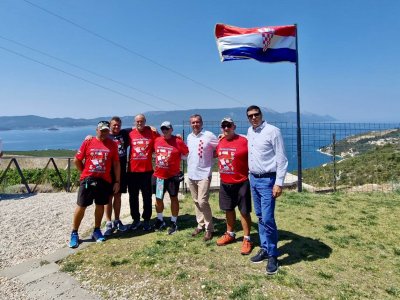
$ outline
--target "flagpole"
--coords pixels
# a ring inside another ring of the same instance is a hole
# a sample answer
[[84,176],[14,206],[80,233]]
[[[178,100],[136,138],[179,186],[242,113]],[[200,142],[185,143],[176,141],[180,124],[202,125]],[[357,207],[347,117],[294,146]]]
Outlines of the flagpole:
[[297,147],[298,169],[298,192],[302,192],[302,161],[301,140],[301,132],[300,111],[300,106],[299,85],[299,67],[298,46],[298,39],[297,24],[294,24],[295,28],[296,36],[296,93],[297,125]]

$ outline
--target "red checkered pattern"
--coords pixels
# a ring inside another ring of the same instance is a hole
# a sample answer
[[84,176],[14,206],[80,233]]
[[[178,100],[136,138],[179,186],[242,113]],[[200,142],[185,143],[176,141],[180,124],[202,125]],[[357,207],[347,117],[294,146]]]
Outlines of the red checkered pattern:
[[274,35],[274,30],[270,28],[261,28],[258,30],[262,33],[263,43],[263,52],[265,52],[268,48]]
[[201,158],[203,158],[203,152],[204,146],[203,148],[204,141],[202,140],[199,141],[198,150],[198,156]]

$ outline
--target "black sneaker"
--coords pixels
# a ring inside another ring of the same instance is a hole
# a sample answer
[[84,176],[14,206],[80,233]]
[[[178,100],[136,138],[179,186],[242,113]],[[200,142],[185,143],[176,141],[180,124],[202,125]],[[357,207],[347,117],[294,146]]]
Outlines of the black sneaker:
[[136,230],[142,225],[140,221],[138,220],[134,221],[133,221],[131,225],[130,224],[129,229],[134,231],[135,230]]
[[268,258],[268,262],[266,268],[266,273],[269,275],[273,275],[277,273],[278,271],[278,262],[277,257],[272,256]]
[[178,230],[178,228],[176,222],[171,222],[168,230],[168,234],[171,235],[177,232]]
[[268,252],[261,248],[258,253],[254,256],[250,258],[250,261],[253,263],[260,263],[267,259],[268,259]]
[[143,231],[149,231],[151,230],[151,226],[149,221],[148,220],[144,220],[146,221],[143,221],[142,227]]
[[158,231],[162,231],[161,230],[165,229],[166,225],[166,223],[164,221],[157,218],[153,226],[154,230]]

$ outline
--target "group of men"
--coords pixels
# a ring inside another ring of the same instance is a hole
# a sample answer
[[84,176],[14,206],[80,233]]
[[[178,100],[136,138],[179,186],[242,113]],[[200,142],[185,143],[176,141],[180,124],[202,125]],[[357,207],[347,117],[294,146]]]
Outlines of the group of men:
[[[204,242],[213,239],[214,229],[212,212],[209,201],[212,167],[216,157],[220,175],[219,205],[226,215],[226,231],[216,242],[219,247],[236,241],[235,227],[236,215],[235,208],[239,209],[244,236],[241,249],[241,255],[249,255],[254,247],[250,239],[252,198],[257,219],[260,242],[260,251],[250,259],[254,264],[267,260],[266,270],[268,274],[275,274],[278,269],[278,233],[274,215],[275,207],[275,199],[281,195],[288,162],[285,154],[282,135],[279,129],[263,120],[261,109],[253,104],[246,111],[250,125],[247,134],[247,138],[235,132],[236,126],[232,118],[226,117],[221,122],[221,135],[217,138],[212,132],[204,130],[202,117],[197,114],[190,116],[190,124],[192,131],[188,136],[186,145],[181,137],[172,134],[173,130],[172,124],[166,120],[160,125],[161,135],[155,129],[146,125],[146,117],[141,113],[135,117],[135,126],[131,129],[121,129],[121,120],[114,116],[110,122],[102,121],[98,123],[95,138],[85,139],[75,157],[75,165],[81,173],[77,204],[74,214],[70,244],[73,249],[79,245],[78,229],[86,208],[95,201],[95,228],[91,237],[98,242],[106,240],[100,229],[101,220],[105,209],[106,227],[104,235],[110,235],[114,230],[125,231],[129,229],[162,230],[167,227],[163,214],[164,208],[163,195],[168,191],[171,201],[171,216],[167,234],[174,234],[178,229],[177,220],[179,213],[178,191],[183,175],[180,169],[181,159],[187,159],[187,168],[188,185],[194,202],[197,225],[192,234],[193,238],[204,232]],[[129,194],[130,211],[133,222],[129,227],[120,222],[121,193],[125,193],[128,188]],[[150,221],[152,213],[152,193],[156,194],[155,209],[157,214],[155,222],[151,226]],[[143,204],[142,215],[139,210],[139,192],[142,193]],[[153,171],[153,153],[155,157],[155,166]],[[114,221],[110,220],[114,210]]]

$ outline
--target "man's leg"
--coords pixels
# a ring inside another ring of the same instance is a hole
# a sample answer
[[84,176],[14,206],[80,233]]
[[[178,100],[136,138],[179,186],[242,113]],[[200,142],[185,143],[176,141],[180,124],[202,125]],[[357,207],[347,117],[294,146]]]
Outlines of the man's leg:
[[114,194],[113,198],[114,198],[113,204],[114,214],[114,218],[115,220],[119,220],[120,219],[121,203],[121,193],[116,193],[118,194]]
[[104,208],[105,210],[105,218],[107,222],[111,222],[112,216],[113,203],[112,199],[113,201],[113,196],[110,196],[109,199],[109,201],[107,205],[106,204]]
[[245,214],[241,212],[241,223],[243,230],[243,235],[246,236],[250,236],[251,220],[251,215],[249,214]]
[[211,180],[211,176],[207,178],[199,181],[198,184],[198,201],[199,209],[203,215],[205,227],[205,230],[210,232],[214,232],[214,228],[213,224],[211,206],[210,208],[209,199],[209,192]]
[[228,210],[230,211],[226,211],[226,215],[227,229],[228,232],[234,232],[234,230],[236,219],[236,215],[235,210]]
[[130,212],[131,216],[133,220],[133,223],[139,222],[140,220],[139,205],[139,179],[137,173],[128,173],[128,190],[129,194]]
[[193,201],[194,201],[196,218],[197,224],[198,222],[197,228],[202,230],[205,224],[204,220],[204,216],[200,208],[200,206],[198,200],[198,181],[189,179],[189,187]]
[[143,201],[143,210],[142,217],[145,222],[147,222],[151,219],[152,213],[152,172],[144,172],[141,176],[141,189]]
[[77,205],[75,209],[73,219],[72,226],[72,230],[74,231],[78,231],[80,225],[85,213],[86,207],[82,207]]
[[95,218],[95,222],[94,227],[96,228],[100,228],[102,219],[104,212],[104,205],[100,205],[96,204],[95,207],[95,214],[94,212]]
[[179,204],[178,197],[176,196],[172,196],[170,197],[171,201],[171,215],[174,217],[178,217],[179,213]]

